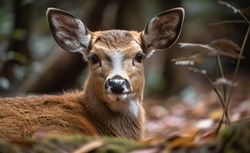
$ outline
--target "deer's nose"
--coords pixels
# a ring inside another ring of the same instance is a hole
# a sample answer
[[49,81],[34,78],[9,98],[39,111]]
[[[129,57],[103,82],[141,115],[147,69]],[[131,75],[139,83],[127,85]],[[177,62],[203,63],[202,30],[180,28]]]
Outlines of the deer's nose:
[[106,90],[110,90],[113,94],[121,94],[129,91],[130,89],[130,84],[128,80],[123,78],[120,76],[117,75],[111,78],[106,81],[105,86]]

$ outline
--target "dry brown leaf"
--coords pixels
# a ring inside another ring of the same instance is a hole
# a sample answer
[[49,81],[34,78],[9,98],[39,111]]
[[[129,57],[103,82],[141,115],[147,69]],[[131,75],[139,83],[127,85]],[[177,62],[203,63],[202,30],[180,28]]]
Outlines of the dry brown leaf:
[[196,147],[211,141],[215,140],[216,136],[216,131],[214,130],[206,131],[202,130],[202,131],[199,129],[194,127],[192,128],[188,128],[186,132],[182,134],[180,133],[175,134],[171,136],[167,139],[167,145],[165,149],[166,152],[171,152],[173,149],[178,148],[191,148]]
[[174,149],[180,147],[193,147],[197,145],[194,143],[195,138],[193,137],[195,136],[188,135],[190,136],[183,136],[178,138],[174,138],[176,139],[168,143],[166,148],[164,149],[168,152],[169,152]]
[[202,134],[197,136],[195,140],[195,141],[197,144],[201,144],[206,143],[206,142],[215,140],[216,136],[216,130],[211,130],[213,131],[206,131],[206,132]]
[[155,136],[154,137],[150,137],[145,139],[140,140],[139,142],[143,144],[152,145],[157,145],[162,143],[166,141],[165,140],[163,137]]
[[226,50],[228,50],[236,52],[240,52],[240,47],[234,42],[230,40],[226,39],[216,39],[214,40],[210,43],[210,45],[211,47],[218,48],[222,50],[228,51]]
[[240,48],[237,44],[230,40],[226,39],[217,39],[213,40],[210,44],[210,46],[217,50],[217,51],[219,55],[229,57],[234,59],[238,59],[239,55],[238,53],[240,52]]
[[190,129],[186,129],[188,130],[184,132],[186,133],[174,133],[170,134],[167,138],[167,145],[165,149],[166,152],[170,152],[172,150],[176,148],[183,147],[187,148],[189,147],[193,147],[197,145],[197,142],[195,142],[197,131],[198,133],[198,129],[196,128],[188,128]]

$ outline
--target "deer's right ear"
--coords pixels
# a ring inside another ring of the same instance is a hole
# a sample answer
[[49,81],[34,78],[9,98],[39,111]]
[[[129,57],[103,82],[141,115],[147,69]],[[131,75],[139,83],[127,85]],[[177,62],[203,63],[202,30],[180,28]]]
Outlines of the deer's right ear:
[[51,32],[55,40],[58,44],[60,46],[67,51],[84,53],[84,52],[88,47],[90,43],[91,36],[90,32],[86,26],[81,22],[81,20],[66,12],[62,10],[54,8],[48,8],[47,12],[46,13],[47,18]]
[[151,20],[143,31],[142,36],[143,42],[149,51],[165,50],[169,48],[175,43],[179,36],[182,28],[185,13],[183,8],[176,8],[163,12],[157,16],[152,19]]

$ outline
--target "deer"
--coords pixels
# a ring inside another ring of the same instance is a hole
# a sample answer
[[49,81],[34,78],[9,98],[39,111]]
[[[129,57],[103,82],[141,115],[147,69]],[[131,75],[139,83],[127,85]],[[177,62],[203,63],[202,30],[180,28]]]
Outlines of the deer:
[[56,95],[36,95],[9,97],[0,97],[0,138],[7,139],[23,140],[33,136],[39,132],[63,136],[79,134],[80,135],[91,135],[90,127],[86,127],[82,120],[86,121],[94,128],[98,135],[103,136],[117,137],[135,140],[143,139],[144,133],[145,114],[143,106],[143,96],[145,80],[143,62],[155,51],[160,51],[169,49],[176,42],[180,35],[182,28],[185,14],[184,9],[179,7],[168,10],[163,12],[151,19],[141,32],[115,29],[111,30],[96,31],[92,32],[87,27],[80,19],[63,10],[56,8],[48,8],[46,14],[47,19],[50,30],[53,37],[59,46],[64,50],[75,53],[80,53],[89,65],[89,69],[87,77],[81,90],[66,92]]

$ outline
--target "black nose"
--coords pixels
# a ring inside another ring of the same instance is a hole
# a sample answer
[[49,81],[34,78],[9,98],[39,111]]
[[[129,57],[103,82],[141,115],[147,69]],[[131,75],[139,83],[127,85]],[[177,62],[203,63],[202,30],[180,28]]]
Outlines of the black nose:
[[130,85],[127,79],[125,79],[119,76],[115,76],[112,78],[107,80],[105,86],[105,87],[108,91],[109,88],[112,92],[112,93],[116,94],[120,94],[124,92],[126,90],[124,89],[129,89],[130,87]]

